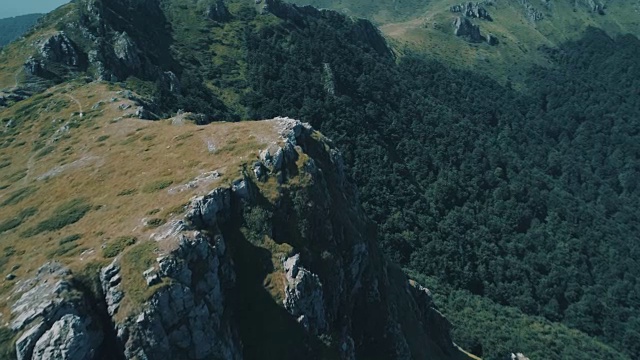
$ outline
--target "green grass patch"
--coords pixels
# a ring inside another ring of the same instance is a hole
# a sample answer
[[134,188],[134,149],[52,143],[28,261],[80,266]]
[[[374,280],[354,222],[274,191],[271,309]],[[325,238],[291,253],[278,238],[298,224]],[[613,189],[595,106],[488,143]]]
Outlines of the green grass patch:
[[25,169],[18,171],[9,175],[5,176],[3,179],[9,182],[16,182],[24,178],[27,174],[27,170]]
[[102,251],[103,257],[107,258],[111,258],[115,257],[121,253],[125,249],[130,246],[134,245],[137,241],[137,237],[127,236],[123,236],[117,238],[105,246]]
[[128,145],[133,143],[142,137],[142,135],[133,133],[126,136],[128,137],[119,144],[123,145]]
[[52,152],[55,148],[52,146],[47,146],[38,151],[36,155],[36,159],[39,159],[44,157]]
[[164,179],[162,180],[158,180],[148,184],[144,187],[142,191],[145,193],[153,193],[164,189],[168,187],[173,184],[174,180]]
[[17,227],[28,218],[36,214],[38,210],[34,207],[30,207],[22,210],[14,218],[1,222],[0,223],[0,233],[13,229]]
[[79,244],[75,242],[69,242],[71,243],[66,243],[62,245],[59,245],[57,249],[48,253],[49,257],[55,258],[65,256],[73,256],[77,255],[86,248],[78,248]]
[[149,298],[154,293],[154,287],[148,287],[142,273],[156,264],[156,242],[148,241],[136,245],[124,253],[121,262],[121,274],[123,281],[123,285],[126,296],[132,304],[141,304]]
[[135,194],[137,191],[137,189],[126,189],[121,191],[116,195],[119,196],[126,196]]
[[3,168],[7,167],[11,165],[11,161],[9,160],[2,160],[4,161],[0,161],[0,169]]
[[101,135],[103,136],[99,136],[96,141],[98,142],[102,142],[106,140],[111,136],[108,135]]
[[146,226],[150,228],[156,228],[166,223],[166,220],[161,218],[152,218],[146,222]]
[[72,242],[74,242],[82,238],[82,235],[80,234],[72,234],[74,235],[70,235],[63,238],[59,241],[59,244],[62,245]]
[[28,197],[35,192],[38,188],[31,186],[14,191],[5,199],[0,204],[0,206],[4,206],[13,205],[17,204]]
[[192,133],[185,133],[180,135],[179,135],[175,137],[174,136],[174,140],[178,141],[185,140],[189,138],[194,136],[194,134]]
[[39,223],[35,226],[23,232],[23,235],[29,237],[45,232],[59,230],[82,219],[91,208],[91,205],[84,199],[78,198],[70,201],[57,207],[49,218]]

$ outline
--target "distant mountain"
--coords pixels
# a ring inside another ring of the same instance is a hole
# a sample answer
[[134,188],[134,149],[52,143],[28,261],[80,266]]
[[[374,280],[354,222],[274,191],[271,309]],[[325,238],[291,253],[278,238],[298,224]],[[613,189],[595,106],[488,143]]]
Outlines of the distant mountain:
[[17,16],[8,18],[0,19],[0,47],[4,46],[19,37],[35,24],[39,18],[43,17],[43,14],[29,14],[27,15]]

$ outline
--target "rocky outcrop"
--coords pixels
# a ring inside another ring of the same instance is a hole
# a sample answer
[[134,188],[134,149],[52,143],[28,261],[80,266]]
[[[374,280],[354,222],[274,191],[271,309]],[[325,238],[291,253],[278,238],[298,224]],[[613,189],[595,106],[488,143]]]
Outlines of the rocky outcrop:
[[494,21],[490,15],[487,10],[483,7],[481,3],[477,3],[467,2],[469,3],[457,4],[450,7],[450,12],[456,13],[460,13],[466,17],[482,19],[490,21]]
[[235,276],[229,259],[226,255],[226,246],[223,238],[219,235],[213,239],[199,231],[180,231],[180,233],[162,241],[179,241],[177,249],[157,259],[157,268],[146,270],[169,284],[161,288],[142,307],[142,311],[117,327],[120,340],[124,345],[124,354],[127,359],[143,358],[148,359],[182,358],[191,359],[242,359],[242,349],[240,341],[232,330],[232,324],[225,315],[226,291],[233,286]]
[[84,304],[81,297],[73,297],[74,289],[70,281],[71,272],[59,263],[47,263],[41,267],[33,278],[17,283],[15,291],[21,297],[11,306],[12,320],[9,327],[14,331],[23,331],[21,335],[16,342],[16,355],[18,360],[37,359],[83,359],[90,358],[98,349],[103,340],[103,332],[90,310]]
[[126,32],[121,32],[116,35],[113,41],[113,49],[115,56],[121,63],[121,65],[133,71],[139,70],[142,64],[138,48],[130,37]]
[[226,22],[232,19],[232,16],[225,4],[223,0],[216,0],[216,2],[207,6],[204,13],[205,17],[211,20],[219,22]]
[[484,40],[480,33],[480,29],[478,25],[474,25],[468,18],[464,17],[457,17],[453,23],[454,27],[454,35],[467,38],[470,42],[481,42]]
[[32,56],[28,58],[24,64],[24,69],[26,73],[26,74],[30,75],[39,76],[43,76],[45,73],[45,66],[43,61],[35,58]]
[[79,50],[76,44],[72,40],[68,38],[64,32],[59,32],[46,40],[40,47],[39,52],[43,59],[47,62],[52,62],[74,67],[80,67],[83,60]]
[[487,34],[486,37],[486,41],[488,44],[493,46],[499,44],[499,41],[497,37],[492,34]]
[[[386,263],[378,247],[373,226],[363,214],[353,186],[346,175],[341,155],[329,141],[306,124],[287,118],[278,118],[267,122],[279,138],[261,151],[259,158],[228,186],[215,189],[192,199],[181,216],[171,219],[154,233],[151,239],[133,246],[153,245],[142,268],[124,254],[99,271],[100,292],[90,302],[85,288],[77,286],[72,273],[59,264],[46,264],[32,280],[16,284],[16,293],[21,295],[12,308],[11,328],[21,334],[16,344],[19,359],[97,359],[106,356],[128,359],[243,359],[246,351],[264,353],[262,336],[269,336],[285,358],[317,358],[320,350],[337,355],[342,359],[392,358],[397,359],[424,358],[425,354],[435,351],[454,357],[460,356],[449,335],[451,324],[438,312],[428,291],[416,284],[411,285],[403,274]],[[133,298],[130,277],[138,277],[136,292],[143,291],[148,295],[141,298]],[[264,208],[264,196],[275,187],[279,198]],[[274,286],[268,293],[263,271],[269,272]],[[239,301],[257,310],[248,319]],[[266,215],[257,225],[250,214],[257,210]],[[257,227],[261,229],[250,245],[245,238]],[[266,236],[276,245],[265,245],[259,240]],[[278,253],[281,244],[288,249],[285,253]],[[266,328],[267,333],[260,333],[254,328]],[[278,325],[272,329],[267,327],[271,322]],[[286,336],[296,336],[295,342]]]
[[[65,33],[61,31],[49,37],[41,43],[37,53],[31,56],[25,61],[24,66],[25,74],[45,78],[59,77],[65,75],[65,71],[71,70],[74,71],[83,70],[86,65],[86,56],[79,48]],[[65,70],[60,70],[60,64]]]
[[527,19],[532,22],[536,22],[542,20],[544,17],[543,13],[538,10],[531,4],[529,0],[518,0],[521,5],[523,6],[524,10],[524,14]]
[[442,314],[437,308],[434,302],[431,294],[428,289],[411,280],[409,287],[413,297],[417,305],[419,319],[425,332],[440,348],[444,353],[451,354],[455,352],[455,347],[450,333],[452,325]]
[[286,274],[285,297],[283,304],[285,308],[291,315],[295,317],[297,322],[303,325],[305,329],[316,335],[323,333],[327,330],[327,325],[324,310],[324,300],[323,296],[322,285],[317,275],[302,267],[300,263],[300,255],[297,254],[284,261],[284,269]]

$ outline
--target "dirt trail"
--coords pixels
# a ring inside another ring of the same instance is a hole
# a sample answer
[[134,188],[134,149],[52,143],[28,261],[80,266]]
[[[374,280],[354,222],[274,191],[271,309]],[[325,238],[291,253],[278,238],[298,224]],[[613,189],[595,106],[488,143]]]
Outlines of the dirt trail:
[[78,107],[80,116],[81,118],[83,115],[83,107],[80,101],[72,95],[68,94],[65,94],[65,95],[76,103]]

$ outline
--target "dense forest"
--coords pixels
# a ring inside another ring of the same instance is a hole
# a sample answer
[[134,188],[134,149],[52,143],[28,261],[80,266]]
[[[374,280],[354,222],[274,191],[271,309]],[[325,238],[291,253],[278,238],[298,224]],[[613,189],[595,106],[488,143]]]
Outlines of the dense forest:
[[23,34],[37,22],[37,20],[44,14],[30,14],[26,15],[8,18],[0,19],[0,47],[3,47]]
[[[365,42],[354,42],[349,27],[341,20],[319,14],[324,20],[289,23],[246,34],[252,90],[244,99],[253,119],[285,115],[308,121],[334,139],[345,152],[353,177],[359,185],[365,209],[378,225],[382,244],[393,261],[473,295],[482,295],[494,303],[514,307],[525,314],[542,316],[606,342],[634,359],[640,355],[640,267],[635,260],[640,253],[638,234],[640,123],[640,64],[640,41],[631,35],[613,39],[597,29],[590,29],[581,40],[565,44],[562,48],[545,50],[556,66],[531,70],[526,90],[514,90],[475,73],[459,71],[409,55],[398,60]],[[488,360],[504,355],[484,351]]]

